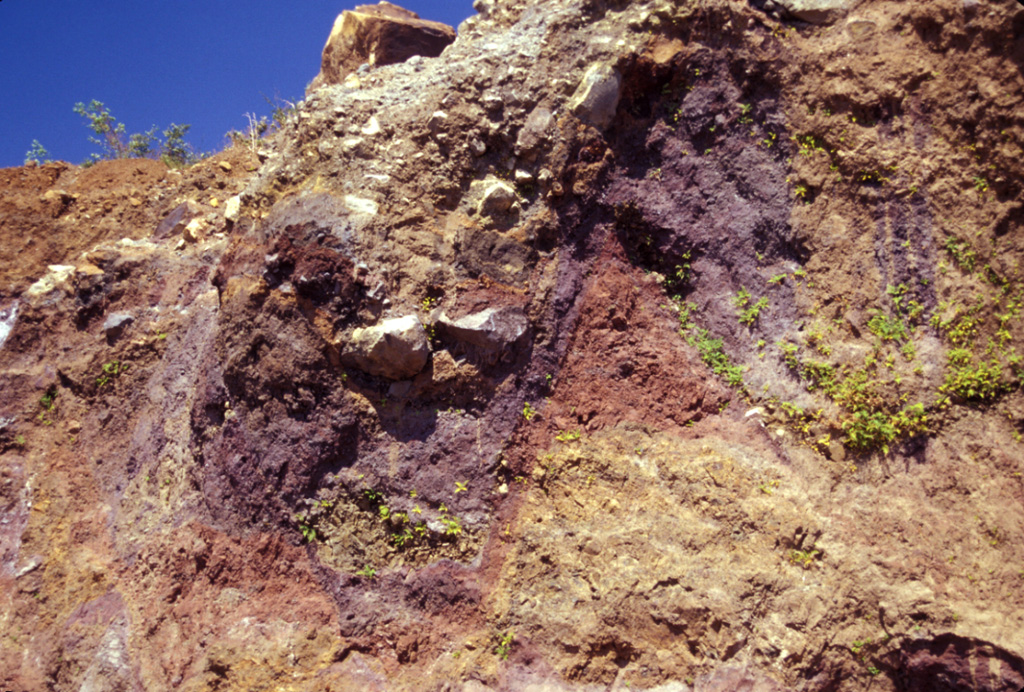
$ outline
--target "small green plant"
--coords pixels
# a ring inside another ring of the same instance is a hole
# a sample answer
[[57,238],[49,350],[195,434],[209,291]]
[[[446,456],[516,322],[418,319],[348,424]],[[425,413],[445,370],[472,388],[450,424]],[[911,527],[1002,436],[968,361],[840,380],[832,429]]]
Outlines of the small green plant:
[[740,113],[741,115],[738,121],[741,124],[749,124],[753,122],[753,121],[750,115],[753,107],[752,104],[746,103],[748,104],[740,104]]
[[295,113],[296,109],[295,103],[276,96],[272,99],[264,95],[264,99],[271,108],[271,118],[277,128],[283,127],[291,115]]
[[816,152],[820,152],[825,153],[825,149],[822,142],[813,135],[808,134],[806,135],[796,135],[791,138],[798,144],[800,154],[804,156],[810,156]]
[[581,432],[578,430],[566,431],[560,431],[556,436],[556,440],[563,443],[567,443],[579,440],[581,437]]
[[989,189],[989,186],[986,179],[980,176],[974,176],[972,180],[975,190],[981,193],[983,193]]
[[461,535],[462,531],[462,527],[458,519],[453,516],[442,516],[440,519],[441,523],[445,525],[445,535],[455,537]]
[[400,550],[404,548],[406,544],[414,542],[416,538],[416,535],[411,528],[407,528],[402,531],[391,535],[390,540],[393,545]]
[[499,636],[494,651],[498,658],[504,661],[508,659],[514,643],[514,632],[510,630],[504,634]]
[[367,564],[360,570],[355,573],[357,577],[358,576],[365,578],[369,580],[373,580],[376,575],[376,571],[371,565]]
[[875,312],[869,320],[867,325],[869,330],[884,341],[889,340],[895,340],[902,341],[908,338],[908,334],[906,326],[902,319],[898,317],[890,317],[880,312]]
[[974,270],[976,262],[976,255],[966,242],[958,240],[952,236],[948,236],[943,246],[963,272],[971,274]]
[[55,387],[51,387],[40,399],[40,406],[46,411],[51,411],[55,408],[55,404],[58,393]]
[[776,275],[772,276],[768,281],[769,284],[777,285],[783,283],[786,278],[787,278],[787,274],[783,273]]
[[740,311],[739,318],[740,322],[748,326],[752,326],[757,320],[761,311],[769,305],[769,301],[767,297],[761,297],[757,302]]
[[918,434],[926,430],[928,421],[923,404],[919,403],[891,415],[879,410],[857,409],[841,424],[846,436],[846,444],[855,449],[867,450],[879,447],[885,455],[889,453],[889,444],[901,437]]
[[680,333],[684,334],[695,326],[695,324],[690,318],[697,307],[695,303],[679,301],[678,306],[679,308],[678,317],[680,325]]
[[812,550],[804,551],[795,549],[791,550],[788,557],[790,564],[801,566],[804,569],[809,569],[815,564],[815,558],[821,553],[812,546]]
[[33,139],[30,149],[25,154],[24,162],[27,166],[30,162],[35,162],[36,164],[45,163],[51,163],[47,149],[37,140]]
[[690,277],[692,250],[687,250],[681,254],[680,259],[682,263],[674,265],[673,269],[669,271],[663,281],[663,285],[667,293],[676,295],[682,293],[689,281]]
[[692,346],[696,347],[702,360],[715,374],[724,376],[730,386],[743,387],[743,366],[732,365],[729,358],[723,349],[723,339],[713,339],[707,329],[697,328],[687,335],[686,340]]
[[316,529],[310,524],[306,518],[301,515],[296,515],[295,519],[299,529],[305,541],[311,543],[318,539],[318,535]]
[[536,415],[536,411],[533,407],[529,402],[524,402],[524,405],[522,413],[523,416],[528,422],[533,420]]
[[862,641],[856,640],[852,643],[851,648],[851,652],[856,656],[860,656],[863,651],[865,647],[872,645],[872,641],[869,637],[868,639]]
[[163,131],[164,140],[159,157],[164,163],[173,168],[179,168],[193,163],[201,157],[193,151],[191,146],[186,143],[184,138],[191,126],[190,124],[177,124],[171,123],[167,129]]
[[53,412],[56,406],[56,400],[58,395],[58,391],[55,386],[51,386],[46,391],[39,401],[41,409],[37,417],[37,419],[47,426],[53,422],[48,418],[48,414]]
[[900,349],[904,357],[908,362],[913,361],[916,356],[916,349],[914,345],[913,341],[907,341]]
[[737,308],[741,308],[745,306],[749,303],[751,296],[745,287],[742,287],[732,299],[733,303]]
[[763,297],[758,300],[752,305],[750,304],[751,296],[749,292],[745,287],[742,287],[732,299],[733,303],[737,308],[738,317],[740,322],[749,326],[753,324],[757,319],[761,310],[768,306],[769,302],[767,298]]
[[458,494],[460,492],[468,492],[468,481],[461,482],[455,481],[455,494]]
[[800,362],[797,356],[799,348],[796,344],[785,342],[779,342],[777,345],[782,352],[784,362],[791,368],[795,370],[800,370]]
[[102,365],[102,372],[100,376],[96,378],[96,383],[97,387],[103,387],[122,374],[128,369],[129,365],[120,361],[112,361]]

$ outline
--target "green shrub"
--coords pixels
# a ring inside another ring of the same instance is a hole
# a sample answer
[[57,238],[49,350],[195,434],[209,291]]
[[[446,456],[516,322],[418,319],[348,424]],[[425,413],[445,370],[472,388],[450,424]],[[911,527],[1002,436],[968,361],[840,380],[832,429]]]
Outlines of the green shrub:
[[893,340],[904,341],[908,336],[907,329],[905,323],[898,317],[889,317],[880,312],[875,312],[869,320],[868,325],[868,329],[874,334],[884,340]]
[[44,163],[50,163],[49,153],[45,147],[37,140],[34,139],[29,150],[26,152],[24,162],[26,164],[33,162],[37,164]]
[[845,443],[852,448],[861,450],[880,449],[887,455],[889,448],[889,444],[901,437],[914,435],[926,431],[927,417],[923,404],[918,403],[902,410],[895,414],[888,414],[882,411],[858,410],[842,423],[842,428],[846,434]]
[[704,363],[709,366],[714,373],[725,377],[730,386],[743,387],[743,367],[731,364],[729,358],[723,349],[723,339],[713,339],[707,329],[697,328],[687,338],[687,342],[692,346],[696,347]]
[[164,141],[160,142],[155,125],[145,132],[128,135],[124,124],[118,122],[103,103],[93,99],[87,106],[80,102],[75,104],[73,111],[86,119],[89,129],[97,136],[92,136],[88,139],[101,147],[101,153],[91,153],[84,165],[88,165],[103,160],[133,158],[159,158],[171,167],[181,167],[193,163],[201,158],[184,140],[185,135],[191,126],[187,124],[180,125],[172,123],[163,133]]
[[963,399],[978,401],[988,401],[994,399],[1007,388],[1002,379],[1002,367],[999,361],[994,359],[987,363],[983,361],[974,366],[970,352],[964,349],[951,349],[948,355],[949,363],[944,384],[940,387],[940,391],[953,394]]

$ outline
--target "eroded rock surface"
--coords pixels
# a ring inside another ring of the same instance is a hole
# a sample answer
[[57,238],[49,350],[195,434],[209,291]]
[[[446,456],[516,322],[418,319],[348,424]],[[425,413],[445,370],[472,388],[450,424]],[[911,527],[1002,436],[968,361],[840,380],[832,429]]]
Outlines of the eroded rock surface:
[[109,161],[84,169],[61,163],[0,172],[0,689],[287,690],[803,692],[1021,689],[1024,670],[1023,540],[1024,334],[1024,195],[1023,12],[1014,2],[847,3],[482,0],[440,58],[390,61],[372,42],[336,61],[338,81],[320,79],[286,122],[254,151],[239,145],[179,172],[154,161]]
[[413,315],[384,320],[379,324],[354,330],[349,343],[344,346],[344,360],[368,373],[394,380],[408,379],[419,373],[427,363],[430,351],[426,333],[419,319]]
[[343,82],[346,76],[365,63],[371,67],[402,62],[414,56],[436,57],[455,40],[455,31],[445,24],[420,19],[417,14],[382,0],[376,5],[361,5],[341,13],[336,20],[322,54],[321,71],[314,82],[314,88]]

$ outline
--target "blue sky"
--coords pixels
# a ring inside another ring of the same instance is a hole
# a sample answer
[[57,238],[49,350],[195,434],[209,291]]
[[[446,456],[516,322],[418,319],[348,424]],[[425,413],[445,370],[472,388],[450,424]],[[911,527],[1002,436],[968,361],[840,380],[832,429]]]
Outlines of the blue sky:
[[[100,100],[130,132],[142,132],[155,125],[162,131],[172,122],[192,124],[187,140],[200,151],[222,149],[227,131],[246,127],[245,113],[270,114],[265,98],[301,99],[306,85],[318,73],[321,50],[337,14],[359,3],[318,0],[172,0],[168,2],[96,0],[0,0],[0,167],[20,166],[34,138],[47,148],[51,158],[79,163],[98,147],[89,143],[85,119],[71,111],[76,103]],[[456,25],[474,13],[471,0],[408,0],[398,3],[425,18]]]

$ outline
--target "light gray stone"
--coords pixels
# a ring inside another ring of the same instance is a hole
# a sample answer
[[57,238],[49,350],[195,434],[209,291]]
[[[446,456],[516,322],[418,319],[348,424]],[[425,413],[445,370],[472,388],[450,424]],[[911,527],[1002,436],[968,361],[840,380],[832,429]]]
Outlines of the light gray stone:
[[507,212],[517,200],[516,192],[507,183],[500,181],[494,181],[487,186],[482,193],[478,211],[482,216],[490,216]]
[[594,64],[587,70],[569,104],[569,108],[577,117],[602,129],[608,126],[614,117],[620,97],[622,78],[616,69],[607,64]]
[[531,112],[518,136],[515,148],[517,155],[534,153],[540,145],[546,140],[554,122],[553,115],[549,109],[538,107]]
[[102,327],[106,337],[111,340],[119,338],[123,332],[135,319],[131,314],[125,313],[111,313],[104,322]]
[[415,314],[398,318],[387,319],[374,326],[354,330],[344,352],[345,362],[369,374],[395,380],[411,378],[423,369],[429,357],[430,348],[424,328]]
[[529,329],[529,320],[520,308],[507,307],[499,309],[489,308],[453,321],[442,315],[438,322],[445,333],[453,339],[479,347],[487,351],[501,351],[520,341]]
[[775,0],[776,4],[784,8],[787,13],[796,19],[815,24],[831,24],[843,18],[852,7],[856,4],[856,0]]
[[17,312],[18,306],[16,302],[4,309],[0,309],[0,348],[2,348],[13,329],[17,318]]

